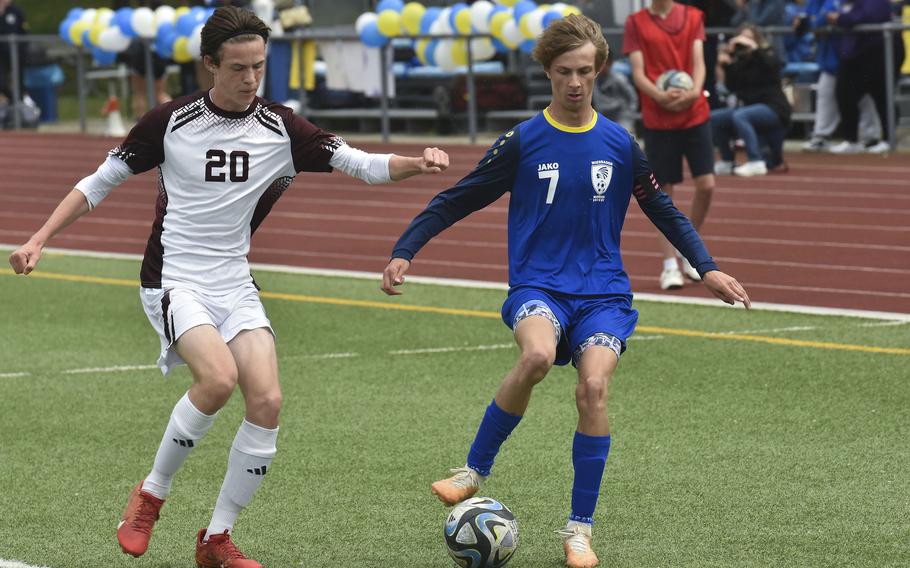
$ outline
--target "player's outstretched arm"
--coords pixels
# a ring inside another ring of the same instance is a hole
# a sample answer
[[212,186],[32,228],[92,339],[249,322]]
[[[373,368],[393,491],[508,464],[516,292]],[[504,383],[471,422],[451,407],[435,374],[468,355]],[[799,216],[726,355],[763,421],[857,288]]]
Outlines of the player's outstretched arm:
[[410,266],[410,262],[402,258],[393,258],[389,263],[383,272],[383,279],[381,289],[388,295],[400,295],[403,293],[395,288],[403,284],[405,280],[404,276]]
[[60,203],[41,228],[23,245],[12,253],[9,258],[10,265],[17,274],[28,274],[32,272],[40,259],[43,248],[49,240],[61,230],[89,211],[89,206],[83,193],[74,188]]
[[425,148],[421,157],[405,157],[396,155],[392,155],[389,162],[389,173],[392,181],[399,181],[418,174],[433,174],[440,173],[449,167],[449,158],[446,152],[435,147]]
[[703,282],[708,289],[717,297],[726,303],[734,305],[737,300],[742,303],[746,309],[751,309],[751,302],[743,286],[734,278],[718,270],[712,270],[704,274],[703,278]]

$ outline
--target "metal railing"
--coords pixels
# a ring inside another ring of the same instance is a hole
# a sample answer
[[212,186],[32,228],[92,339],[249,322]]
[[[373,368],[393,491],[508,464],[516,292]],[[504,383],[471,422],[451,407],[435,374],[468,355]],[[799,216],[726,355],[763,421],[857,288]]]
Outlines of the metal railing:
[[[0,35],[0,41],[8,42],[11,84],[13,121],[13,129],[22,128],[20,110],[23,87],[19,82],[19,69],[22,63],[19,59],[18,44],[25,42],[51,43],[75,58],[80,130],[86,133],[86,57],[90,53],[81,46],[72,46],[55,35]],[[831,33],[882,33],[884,42],[885,58],[887,116],[881,118],[887,123],[891,147],[895,147],[896,141],[895,87],[896,83],[893,41],[894,35],[910,29],[910,24],[888,23],[884,24],[865,24],[849,30],[832,27],[825,30]],[[478,38],[491,38],[486,34],[465,35],[417,35],[413,39],[466,39],[467,55],[466,76],[468,133],[472,143],[476,141],[478,124],[474,63],[474,58],[470,40]],[[391,43],[380,49],[380,59],[382,68],[380,104],[382,141],[388,142],[391,136],[388,73],[390,67],[392,47]],[[359,37],[348,28],[338,29],[310,29],[270,39],[277,42],[340,40],[345,41],[359,41]],[[152,40],[143,39],[147,95],[148,102],[154,101],[154,72],[152,62]],[[307,110],[307,97],[303,81],[305,60],[300,56],[300,83],[299,94],[302,112]],[[760,28],[761,32],[771,35],[793,33],[789,26],[769,26]],[[735,34],[738,30],[734,28],[707,28],[708,35]],[[623,34],[623,28],[612,27],[602,30],[609,35]]]

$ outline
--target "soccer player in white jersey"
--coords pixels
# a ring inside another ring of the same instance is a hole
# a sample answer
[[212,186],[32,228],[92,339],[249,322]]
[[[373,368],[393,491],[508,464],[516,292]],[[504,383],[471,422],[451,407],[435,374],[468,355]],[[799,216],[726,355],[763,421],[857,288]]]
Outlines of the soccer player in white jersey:
[[161,338],[160,368],[165,374],[182,362],[189,366],[194,383],[173,409],[150,472],[132,491],[116,533],[123,552],[138,557],[147,551],[153,527],[179,467],[208,430],[238,384],[245,399],[245,415],[230,449],[226,475],[209,524],[197,533],[195,561],[199,567],[256,568],[262,565],[242,555],[230,538],[235,520],[257,490],[275,455],[281,395],[273,333],[249,270],[247,259],[251,235],[298,172],[330,172],[334,168],[372,184],[399,180],[421,173],[435,174],[448,167],[448,155],[437,148],[426,148],[421,157],[369,154],[350,147],[341,139],[316,127],[286,108],[255,96],[263,75],[269,28],[252,13],[227,6],[216,10],[202,30],[203,62],[214,78],[214,88],[158,106],[144,116],[95,173],[81,180],[28,242],[9,256],[16,273],[29,274],[35,267],[49,238],[92,209],[115,187],[130,176],[158,166],[159,192],[156,216],[141,269],[141,298],[148,318]]
[[571,361],[579,371],[575,392],[578,420],[571,447],[575,475],[571,491],[571,508],[565,526],[559,530],[569,568],[592,568],[600,562],[591,546],[592,526],[611,439],[607,412],[608,384],[637,322],[629,280],[621,261],[620,234],[632,195],[642,210],[698,271],[708,289],[724,302],[751,305],[744,288],[732,277],[720,271],[688,219],[673,204],[669,196],[662,191],[644,154],[629,131],[599,115],[591,106],[595,78],[607,59],[608,48],[599,25],[582,15],[573,15],[549,25],[537,42],[534,53],[551,82],[552,99],[547,109],[500,137],[472,172],[438,196],[414,219],[395,246],[383,276],[382,290],[394,296],[417,252],[439,232],[510,192],[508,229],[509,293],[501,311],[504,322],[512,329],[521,354],[484,413],[464,467],[455,468],[451,477],[432,483],[431,490],[444,503],[451,506],[475,494],[490,473],[501,446],[523,418],[535,385],[544,379],[553,364],[564,365]]

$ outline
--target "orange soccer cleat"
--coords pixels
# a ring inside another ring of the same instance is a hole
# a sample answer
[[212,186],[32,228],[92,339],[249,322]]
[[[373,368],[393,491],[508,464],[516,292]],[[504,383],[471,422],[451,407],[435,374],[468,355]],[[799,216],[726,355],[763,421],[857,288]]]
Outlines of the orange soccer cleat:
[[142,483],[141,481],[132,492],[129,497],[127,505],[117,529],[117,537],[122,551],[135,557],[139,557],[145,553],[148,547],[153,526],[159,518],[161,508],[165,501],[145,492],[141,491]]
[[599,564],[599,560],[591,547],[591,543],[592,537],[590,524],[569,521],[565,528],[556,531],[559,536],[563,539],[564,549],[566,556],[566,566],[570,568],[593,568]]
[[203,528],[197,534],[195,560],[198,568],[262,568],[261,564],[255,560],[249,559],[240,551],[232,541],[227,530],[220,534],[209,536],[208,541],[203,541],[207,530]]
[[431,489],[434,495],[441,501],[447,505],[452,506],[473,496],[478,491],[486,477],[481,475],[474,470],[468,467],[462,467],[449,470],[456,475],[436,482],[432,484]]

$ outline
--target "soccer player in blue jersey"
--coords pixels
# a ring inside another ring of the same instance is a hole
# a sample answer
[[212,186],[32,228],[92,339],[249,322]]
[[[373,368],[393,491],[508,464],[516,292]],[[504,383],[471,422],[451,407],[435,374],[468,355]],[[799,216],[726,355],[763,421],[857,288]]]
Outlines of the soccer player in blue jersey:
[[454,186],[436,196],[403,233],[383,274],[382,290],[396,296],[413,257],[430,239],[465,216],[496,201],[507,191],[511,191],[508,228],[510,291],[502,309],[503,321],[512,328],[522,355],[504,379],[483,418],[464,467],[453,470],[454,476],[432,484],[432,492],[448,506],[473,496],[490,473],[500,446],[520,421],[527,408],[533,387],[544,378],[553,364],[573,363],[577,369],[576,401],[579,418],[571,452],[575,474],[571,497],[571,515],[561,531],[568,567],[597,566],[598,560],[591,547],[591,527],[611,438],[606,409],[608,383],[637,321],[628,275],[624,272],[620,255],[620,232],[633,193],[643,211],[700,273],[707,288],[726,303],[751,305],[744,288],[732,277],[719,271],[692,225],[661,190],[640,147],[628,131],[594,112],[591,103],[595,78],[604,65],[609,50],[598,25],[584,16],[571,16],[548,26],[533,52],[546,71],[552,86],[552,101],[544,111],[500,137],[474,170]]

